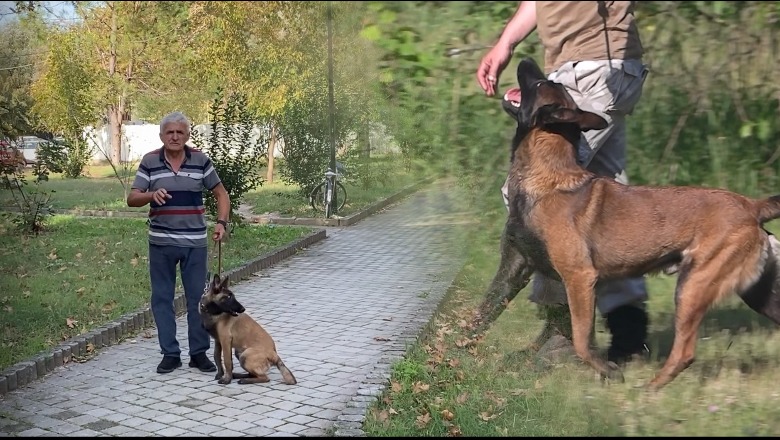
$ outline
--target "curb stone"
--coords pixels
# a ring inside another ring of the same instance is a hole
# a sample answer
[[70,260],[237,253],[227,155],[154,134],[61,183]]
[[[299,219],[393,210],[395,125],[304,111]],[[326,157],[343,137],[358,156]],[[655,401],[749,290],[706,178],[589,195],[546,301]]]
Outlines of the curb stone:
[[[0,397],[47,375],[65,364],[88,355],[88,345],[92,344],[95,350],[116,344],[139,333],[143,330],[154,325],[154,319],[148,306],[122,316],[95,329],[62,342],[51,350],[39,353],[26,360],[17,363],[0,372]],[[234,280],[243,279],[258,271],[276,264],[303,249],[326,238],[326,230],[320,229],[291,243],[277,248],[239,267],[225,272],[223,276],[229,276]],[[174,298],[175,315],[180,316],[186,312],[186,304],[183,292],[179,292]]]

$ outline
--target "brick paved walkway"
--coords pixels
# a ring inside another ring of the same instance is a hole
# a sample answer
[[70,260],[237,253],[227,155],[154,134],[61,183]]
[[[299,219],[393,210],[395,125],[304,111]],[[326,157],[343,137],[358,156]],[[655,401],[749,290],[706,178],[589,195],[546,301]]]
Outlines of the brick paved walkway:
[[161,357],[153,328],[151,338],[138,337],[101,350],[96,357],[84,363],[70,363],[43,378],[0,398],[0,436],[283,436],[362,435],[360,428],[367,407],[385,386],[391,363],[402,357],[405,349],[431,317],[459,266],[458,252],[449,233],[462,217],[452,210],[449,194],[454,184],[438,182],[390,208],[351,227],[327,230],[328,238],[248,280],[233,285],[233,291],[246,308],[274,337],[281,357],[299,380],[297,386],[284,385],[276,368],[270,370],[271,383],[250,385],[218,385],[212,373],[203,373],[187,366],[186,317],[177,319],[178,339],[182,347],[183,367],[167,375],[154,372]]

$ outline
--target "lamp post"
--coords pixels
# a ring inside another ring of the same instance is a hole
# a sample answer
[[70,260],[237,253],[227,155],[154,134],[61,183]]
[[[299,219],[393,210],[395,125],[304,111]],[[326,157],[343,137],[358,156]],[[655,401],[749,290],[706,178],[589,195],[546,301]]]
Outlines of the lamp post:
[[[328,83],[329,105],[328,119],[330,144],[330,163],[329,168],[336,173],[335,121],[335,109],[334,98],[333,75],[333,52],[332,19],[333,21],[331,3],[329,0],[326,7],[327,9],[327,33],[328,55]],[[334,186],[329,210],[327,212],[333,213],[338,206],[337,199],[337,193]]]

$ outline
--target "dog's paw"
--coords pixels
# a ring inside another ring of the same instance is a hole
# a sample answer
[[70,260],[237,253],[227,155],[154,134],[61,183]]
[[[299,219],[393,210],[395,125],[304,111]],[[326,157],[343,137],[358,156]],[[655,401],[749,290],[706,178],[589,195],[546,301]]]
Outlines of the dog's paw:
[[609,361],[606,365],[607,365],[606,372],[602,374],[603,379],[615,381],[622,383],[626,382],[624,376],[619,366],[614,362]]
[[232,380],[232,377],[224,376],[218,380],[218,383],[223,385],[230,384]]
[[217,372],[214,379],[217,380],[221,380],[223,376],[223,373]]

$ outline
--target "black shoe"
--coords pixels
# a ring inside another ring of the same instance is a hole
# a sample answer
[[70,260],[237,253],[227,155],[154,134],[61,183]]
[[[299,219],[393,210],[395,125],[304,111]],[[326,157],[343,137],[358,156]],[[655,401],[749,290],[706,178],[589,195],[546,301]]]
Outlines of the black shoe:
[[648,330],[648,315],[644,309],[630,305],[626,305],[617,308],[606,315],[606,325],[610,332],[612,337],[610,346],[607,353],[608,360],[614,362],[619,365],[624,364],[632,359],[637,355],[647,355],[646,341]]
[[197,367],[200,371],[205,372],[213,372],[217,370],[215,364],[210,360],[208,358],[205,353],[201,353],[196,355],[191,356],[191,359],[189,363],[189,367]]
[[179,356],[164,356],[162,361],[160,363],[157,368],[157,373],[169,373],[177,368],[183,366]]

